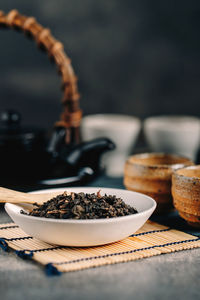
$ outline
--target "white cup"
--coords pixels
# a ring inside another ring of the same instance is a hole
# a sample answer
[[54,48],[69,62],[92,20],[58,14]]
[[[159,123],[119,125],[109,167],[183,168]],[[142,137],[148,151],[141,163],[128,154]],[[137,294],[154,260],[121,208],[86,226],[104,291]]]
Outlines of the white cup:
[[187,157],[192,160],[195,160],[200,144],[200,119],[196,117],[188,116],[159,116],[147,118],[144,122],[144,133],[147,141],[152,151],[157,152],[163,152],[176,154],[181,155]]
[[131,151],[134,146],[140,130],[141,128],[141,123],[139,119],[135,117],[125,115],[111,114],[99,114],[95,115],[90,115],[86,116],[82,119],[81,128],[81,132],[83,140],[86,141],[96,138],[101,137],[106,137],[111,139],[116,145],[116,149],[104,154],[102,158],[102,163],[105,168],[106,174],[113,177],[123,176],[124,168],[124,164]]

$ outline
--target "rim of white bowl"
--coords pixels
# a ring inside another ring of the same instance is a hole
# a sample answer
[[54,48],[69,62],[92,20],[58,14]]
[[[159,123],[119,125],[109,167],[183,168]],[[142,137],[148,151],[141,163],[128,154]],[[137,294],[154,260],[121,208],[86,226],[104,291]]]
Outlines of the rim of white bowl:
[[[125,216],[113,217],[114,218],[90,219],[83,219],[79,220],[69,219],[58,219],[32,216],[21,214],[20,211],[14,213],[18,215],[19,215],[23,218],[26,218],[34,220],[38,220],[47,222],[66,223],[72,223],[70,224],[77,223],[85,223],[83,224],[92,223],[101,223],[106,222],[111,223],[109,222],[114,222],[129,218],[135,218],[136,216],[145,214],[151,211],[152,209],[152,214],[155,209],[157,205],[156,201],[152,198],[151,197],[144,194],[132,191],[120,189],[111,188],[107,188],[101,187],[101,189],[108,189],[111,190],[116,191],[121,191],[129,193],[133,193],[142,196],[151,201],[152,205],[149,209],[133,214]],[[10,203],[5,203],[5,210],[7,206],[13,205],[19,207],[19,205],[18,204]],[[49,192],[51,190],[65,191],[61,188],[57,188],[59,189],[48,189],[45,191]],[[84,187],[74,187],[76,188],[70,187],[72,188],[66,188],[65,190],[68,189],[78,189],[83,188],[84,190]],[[32,194],[40,192],[43,192],[44,190],[37,190],[30,193]],[[99,187],[88,187],[88,189],[100,189]],[[19,209],[22,210],[23,208]]]
[[[87,126],[95,126],[96,124],[98,125],[100,124],[101,127],[104,127],[109,124],[110,125],[112,125],[112,122],[116,122],[120,125],[122,125],[123,122],[125,126],[126,125],[132,125],[141,126],[141,121],[138,117],[129,115],[121,114],[109,114],[104,113],[106,114],[93,114],[84,116],[81,122],[82,122],[82,124],[87,123]],[[99,123],[105,121],[102,125],[102,123]]]
[[176,130],[178,131],[182,130],[187,131],[193,130],[194,126],[199,128],[200,130],[200,118],[196,116],[188,115],[162,115],[158,116],[153,116],[149,117],[144,120],[144,127],[146,130],[151,128],[152,129],[162,130],[169,131],[174,130],[174,126],[177,125]]

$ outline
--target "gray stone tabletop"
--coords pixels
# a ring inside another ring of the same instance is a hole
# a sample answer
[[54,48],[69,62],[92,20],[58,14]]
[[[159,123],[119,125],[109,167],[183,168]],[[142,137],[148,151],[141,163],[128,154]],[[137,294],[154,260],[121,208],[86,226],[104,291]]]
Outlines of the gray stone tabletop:
[[[199,279],[200,275],[200,249],[196,249],[158,256],[144,259],[132,262],[124,263],[62,274],[61,276],[54,276],[48,277],[41,266],[33,262],[20,259],[12,251],[6,252],[0,249],[0,291],[1,299],[13,299],[17,300],[30,299],[83,299],[138,299],[136,300],[145,299],[183,299],[198,299],[200,296]],[[200,233],[191,229],[179,218],[177,214],[173,214],[162,220],[164,224],[172,225],[197,235]],[[123,187],[121,179],[101,178],[89,185],[98,186]],[[0,223],[9,222],[9,218],[1,206],[0,211]]]

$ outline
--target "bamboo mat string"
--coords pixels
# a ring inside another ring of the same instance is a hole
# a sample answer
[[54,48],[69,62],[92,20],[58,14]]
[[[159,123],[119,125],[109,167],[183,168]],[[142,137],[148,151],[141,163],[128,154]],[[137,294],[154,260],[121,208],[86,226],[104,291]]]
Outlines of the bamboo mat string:
[[27,259],[31,259],[45,266],[46,275],[58,275],[64,272],[74,271],[94,267],[131,261],[157,255],[200,247],[200,237],[182,232],[148,220],[145,225],[133,235],[121,241],[107,245],[92,247],[68,247],[51,245],[45,242],[36,239],[26,234],[14,223],[4,224],[0,225],[0,247],[6,251],[13,249],[20,258]]

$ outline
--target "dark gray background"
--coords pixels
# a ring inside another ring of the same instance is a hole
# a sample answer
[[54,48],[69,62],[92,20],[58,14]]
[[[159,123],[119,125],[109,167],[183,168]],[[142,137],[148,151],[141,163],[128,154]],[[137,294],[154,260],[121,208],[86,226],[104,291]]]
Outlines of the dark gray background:
[[[84,114],[109,112],[135,115],[141,118],[156,114],[191,114],[199,116],[200,98],[199,72],[200,62],[200,40],[199,36],[200,22],[200,1],[175,0],[171,1],[150,0],[39,0],[1,0],[0,7],[7,12],[14,7],[24,14],[36,16],[39,22],[51,29],[55,37],[63,41],[66,51],[71,58],[75,70],[79,78],[79,85],[82,96],[81,104]],[[112,299],[197,299],[199,295],[198,283],[199,273],[198,262],[199,250],[160,256],[127,264],[122,264],[66,274],[59,278],[47,278],[38,266],[27,261],[20,261],[11,254],[0,255],[1,264],[0,273],[1,280],[0,287],[2,297],[8,299],[61,299],[67,295],[68,299]],[[49,63],[45,54],[39,52],[31,41],[24,38],[22,34],[0,30],[0,111],[12,107],[17,109],[24,115],[25,123],[41,125],[48,128],[58,119],[61,108],[60,103],[61,94],[59,78],[55,71],[55,67]]]
[[[200,22],[200,1],[176,0],[172,1],[126,0],[55,0],[13,1],[1,0],[1,8],[6,12],[13,8],[17,8],[23,14],[35,16],[41,24],[51,29],[54,36],[63,42],[67,54],[71,57],[73,66],[79,78],[79,85],[82,96],[81,104],[84,114],[101,113],[123,113],[138,116],[142,119],[149,115],[162,114],[184,114],[199,115],[200,86],[199,82],[200,56],[200,40],[199,36]],[[50,64],[46,55],[37,50],[33,42],[25,38],[22,34],[6,30],[1,30],[0,35],[0,110],[7,108],[16,108],[24,115],[25,123],[42,125],[44,127],[49,127],[58,119],[61,109],[60,101],[61,97],[60,80],[55,70],[55,66]]]

